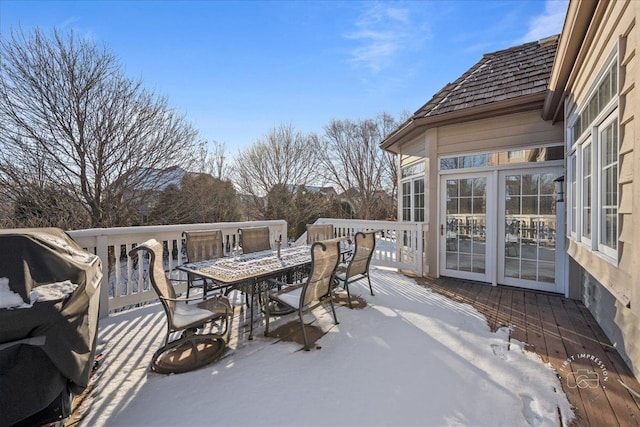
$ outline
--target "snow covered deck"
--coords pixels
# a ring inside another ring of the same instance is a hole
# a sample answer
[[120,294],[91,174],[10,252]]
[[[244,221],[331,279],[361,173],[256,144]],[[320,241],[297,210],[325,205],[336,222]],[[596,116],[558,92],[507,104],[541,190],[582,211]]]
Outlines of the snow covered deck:
[[[447,278],[437,279],[418,279],[419,283],[454,300],[471,305],[486,317],[492,331],[508,325],[511,330],[511,339],[527,343],[527,349],[538,354],[545,363],[549,363],[557,373],[563,388],[572,406],[576,417],[573,424],[580,426],[623,426],[640,424],[640,385],[587,308],[581,302],[556,295],[507,287],[493,287],[472,282]],[[583,382],[572,373],[584,373]]]
[[[524,351],[525,344],[515,339],[519,326],[512,333],[505,327],[492,331],[489,324],[496,325],[496,315],[486,317],[471,305],[455,301],[394,272],[374,269],[371,276],[376,296],[370,296],[365,283],[352,285],[361,300],[360,309],[338,306],[337,313],[340,325],[334,326],[330,315],[320,308],[307,320],[323,330],[312,351],[304,353],[296,340],[295,316],[284,317],[273,329],[279,338],[262,336],[259,324],[255,340],[247,341],[247,312],[240,306],[242,296],[234,296],[236,309],[229,339],[229,351],[221,360],[202,369],[179,375],[163,376],[149,372],[148,365],[152,354],[163,340],[165,317],[158,303],[112,315],[101,321],[97,351],[103,354],[102,361],[93,378],[91,388],[80,404],[73,421],[83,425],[449,425],[562,425],[574,417],[563,390],[565,378],[559,376],[533,352]],[[472,291],[461,294],[460,298],[470,298],[474,305],[488,305],[487,291],[495,288],[483,286],[471,299]],[[520,320],[515,310],[505,324]],[[607,365],[609,376],[615,367]],[[625,384],[637,387],[625,378]]]

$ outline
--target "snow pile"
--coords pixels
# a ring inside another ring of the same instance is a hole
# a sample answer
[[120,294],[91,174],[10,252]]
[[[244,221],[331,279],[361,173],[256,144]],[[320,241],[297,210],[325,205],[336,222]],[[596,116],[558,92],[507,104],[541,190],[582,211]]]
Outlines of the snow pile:
[[54,301],[62,299],[74,292],[78,285],[73,283],[69,280],[48,284],[38,286],[31,291],[29,296],[30,304],[24,302],[19,294],[12,291],[9,287],[9,279],[5,277],[0,279],[0,308],[31,308],[35,302]]
[[8,278],[4,277],[0,279],[0,309],[13,308],[29,308],[32,306],[25,303],[22,299],[20,295],[10,290],[9,286],[9,282]]
[[62,299],[74,292],[78,285],[66,279],[66,281],[43,285],[38,286],[30,292],[30,300],[31,304],[38,302],[53,301]]

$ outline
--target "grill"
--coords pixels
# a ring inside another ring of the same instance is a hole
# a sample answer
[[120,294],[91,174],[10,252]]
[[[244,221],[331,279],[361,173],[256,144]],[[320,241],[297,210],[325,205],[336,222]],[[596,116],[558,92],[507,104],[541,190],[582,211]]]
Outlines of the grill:
[[64,231],[54,228],[0,230],[0,391],[0,425],[41,425],[64,419],[70,415],[73,396],[79,394],[87,387],[94,360],[99,308],[99,290],[102,273],[100,258],[80,248]]

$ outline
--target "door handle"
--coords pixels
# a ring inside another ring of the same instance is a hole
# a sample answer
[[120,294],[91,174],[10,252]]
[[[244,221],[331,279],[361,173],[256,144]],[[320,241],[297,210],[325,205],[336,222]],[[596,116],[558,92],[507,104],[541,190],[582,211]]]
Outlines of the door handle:
[[444,226],[442,223],[440,226],[440,235],[443,236],[444,234]]

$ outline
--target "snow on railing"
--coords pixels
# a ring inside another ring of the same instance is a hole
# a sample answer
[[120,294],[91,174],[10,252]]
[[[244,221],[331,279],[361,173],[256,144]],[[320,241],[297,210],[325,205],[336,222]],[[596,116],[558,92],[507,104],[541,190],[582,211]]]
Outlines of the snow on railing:
[[[186,279],[186,274],[175,269],[186,260],[186,247],[181,234],[189,230],[211,230],[218,229],[222,230],[226,254],[231,253],[238,243],[238,229],[243,227],[258,226],[268,226],[270,230],[270,240],[275,243],[280,237],[287,239],[287,223],[283,220],[268,221],[234,222],[195,224],[109,228],[90,229],[70,231],[67,232],[77,243],[90,252],[94,253],[101,258],[104,271],[101,287],[100,317],[106,317],[109,312],[149,302],[157,299],[157,295],[143,275],[143,269],[138,269],[138,257],[130,258],[127,253],[138,244],[152,238],[164,243],[164,266],[168,276],[173,278]],[[186,290],[186,282],[182,281],[176,286],[177,293]]]

